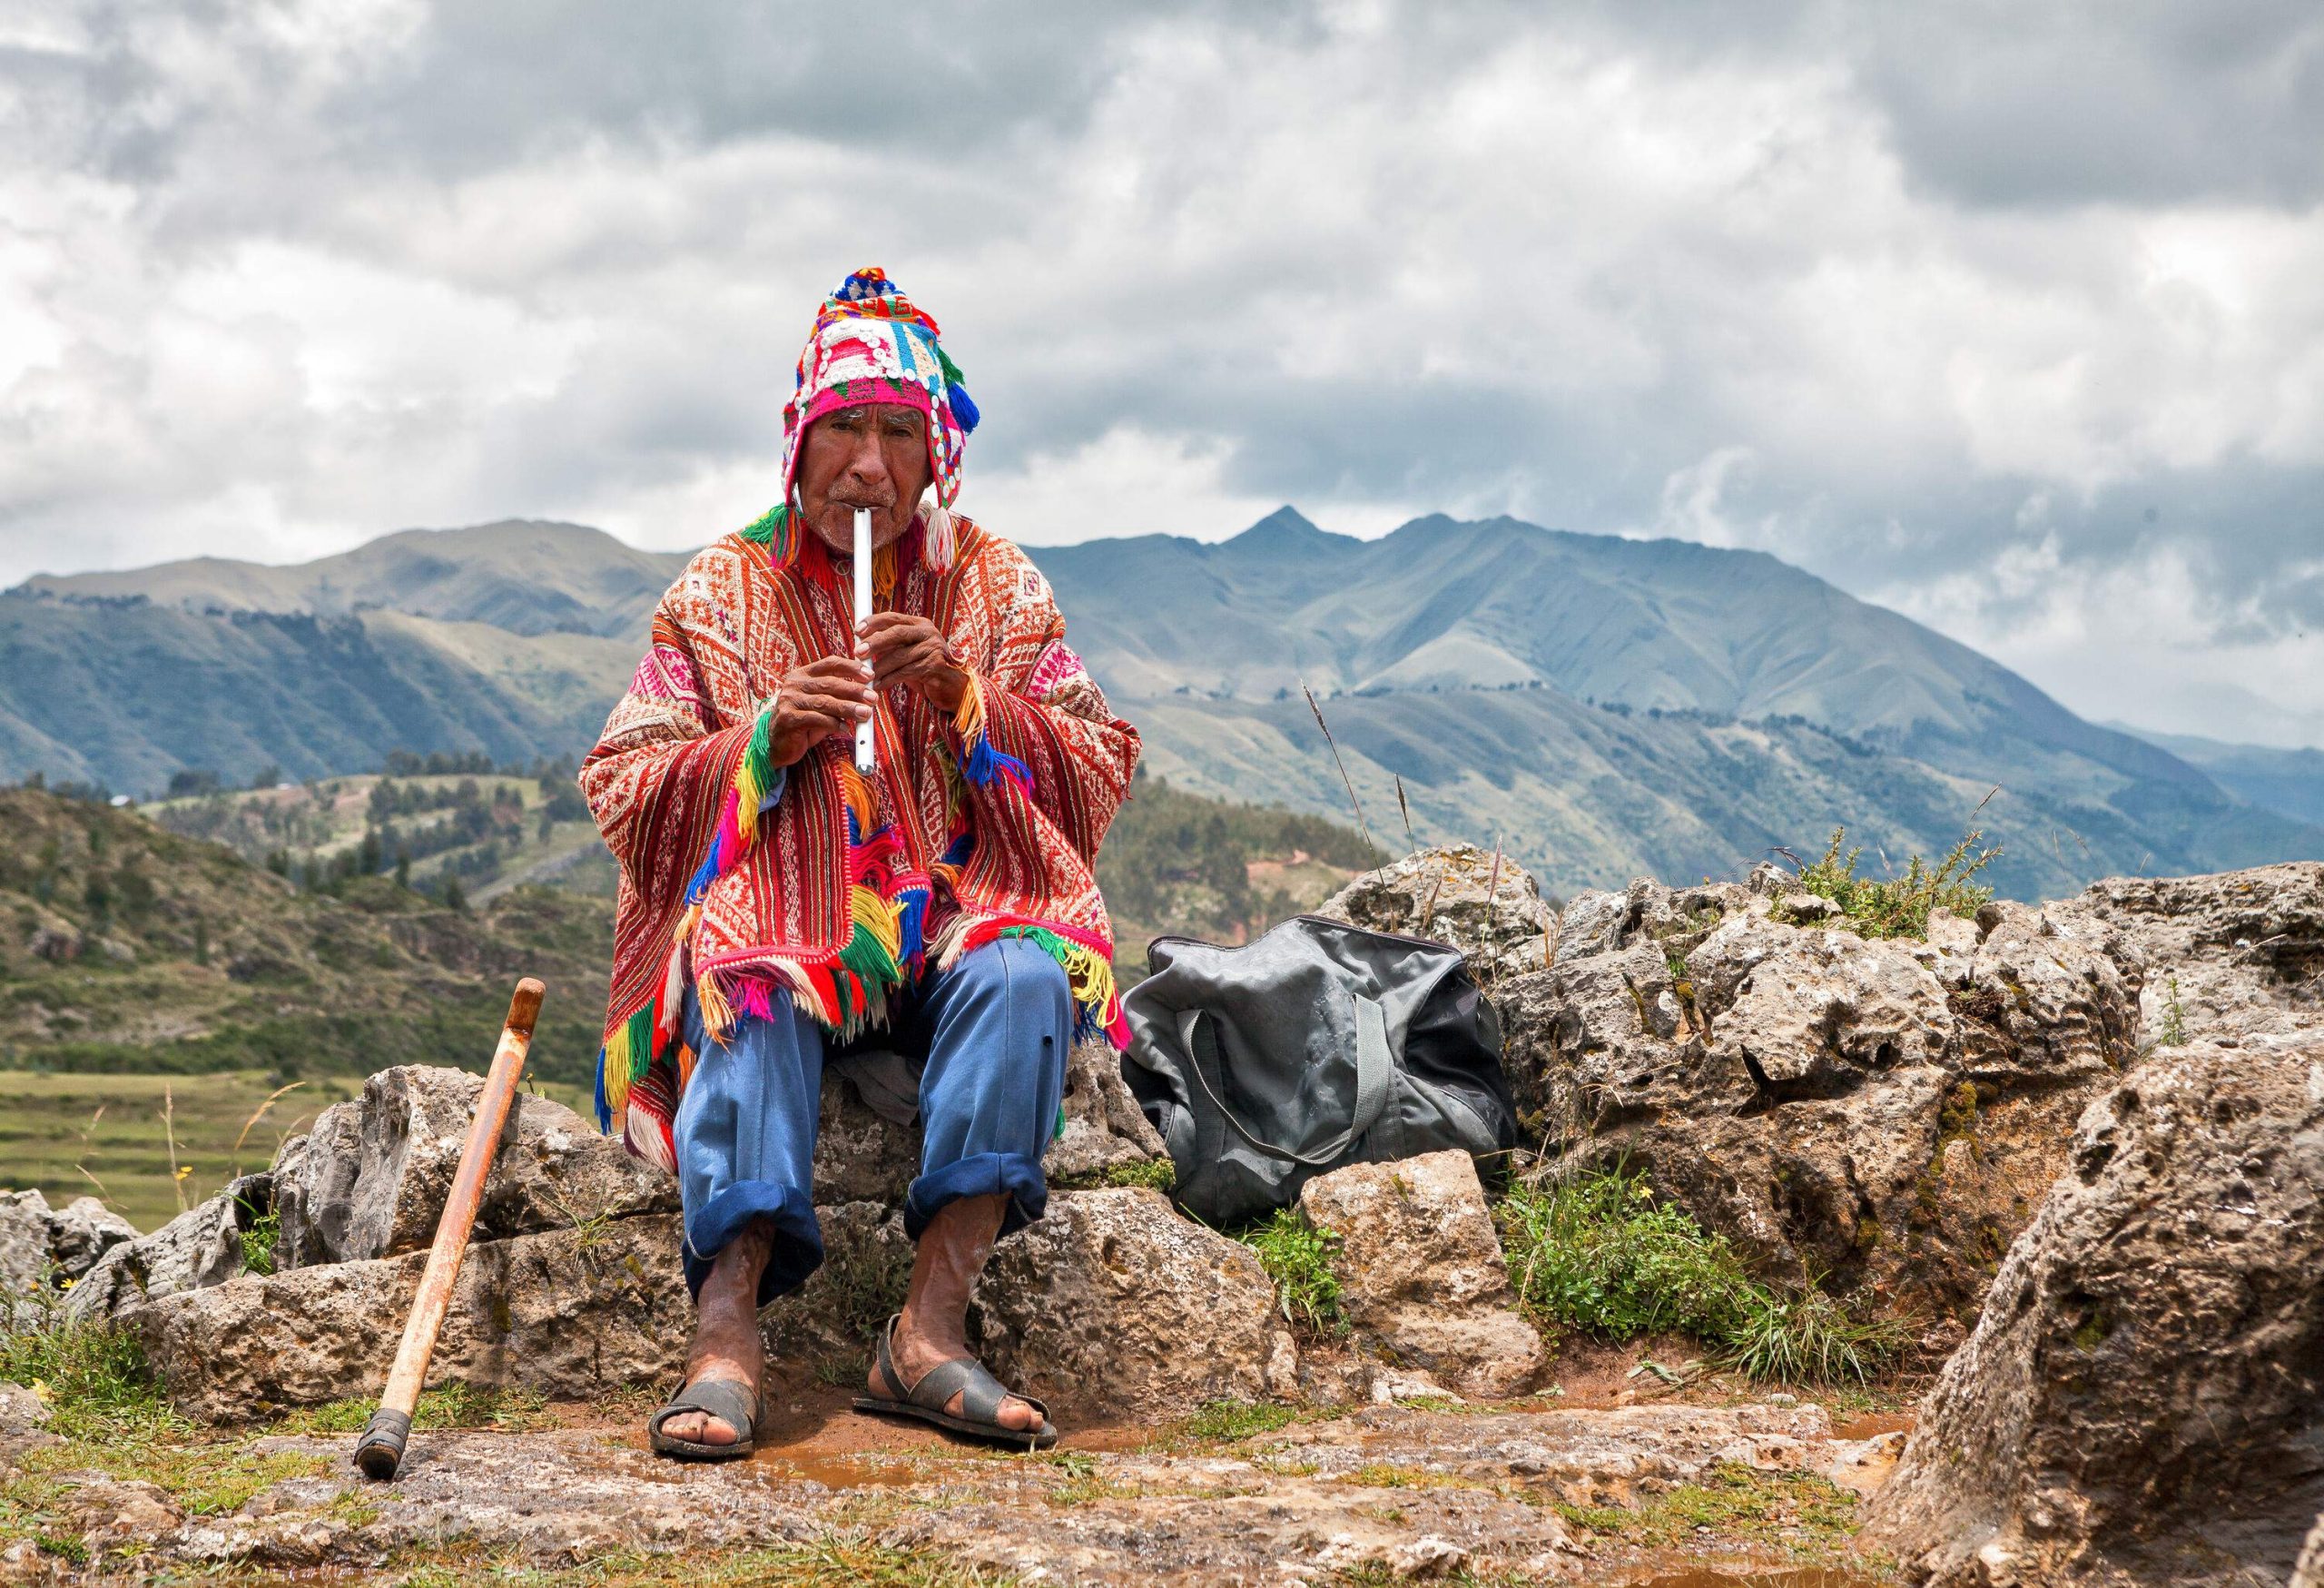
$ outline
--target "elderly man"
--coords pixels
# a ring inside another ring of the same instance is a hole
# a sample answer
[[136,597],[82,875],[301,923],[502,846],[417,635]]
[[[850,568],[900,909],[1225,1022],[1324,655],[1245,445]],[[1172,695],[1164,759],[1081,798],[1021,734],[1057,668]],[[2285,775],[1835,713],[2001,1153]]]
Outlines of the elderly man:
[[[1045,1446],[1056,1438],[1043,1406],[1003,1389],[967,1347],[965,1306],[996,1239],[1043,1214],[1042,1154],[1059,1122],[1066,1053],[1078,1031],[1123,1031],[1093,858],[1131,779],[1139,745],[1069,648],[1047,582],[1015,546],[951,511],[975,410],[929,319],[875,268],[849,276],[818,314],[786,409],[783,505],[695,557],[655,610],[650,648],[581,773],[581,784],[621,872],[614,972],[598,1093],[599,1123],[678,1177],[696,1328],[684,1389],[648,1425],[655,1451],[694,1460],[740,1456],[753,1448],[763,1368],[757,1307],[800,1285],[822,1259],[811,1172],[822,1065],[866,1037],[924,1060],[919,1092],[923,1151],[903,1212],[917,1253],[903,1310],[881,1331],[859,1409],[909,1415],[963,1433]],[[858,508],[872,514],[875,613],[852,623],[852,518]],[[861,723],[872,725],[877,767],[859,774],[851,744]]]

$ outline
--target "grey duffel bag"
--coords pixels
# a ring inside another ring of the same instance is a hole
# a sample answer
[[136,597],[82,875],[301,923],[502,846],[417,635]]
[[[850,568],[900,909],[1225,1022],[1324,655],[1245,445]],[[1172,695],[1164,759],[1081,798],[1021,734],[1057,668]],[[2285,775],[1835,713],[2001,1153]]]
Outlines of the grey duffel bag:
[[1446,943],[1374,932],[1320,916],[1296,916],[1239,948],[1164,936],[1148,946],[1150,975],[1124,997],[1132,1039],[1122,1065],[1125,1080],[1171,1151],[1180,1205],[1212,1225],[1236,1226],[1292,1204],[1308,1178],[1351,1162],[1391,1160],[1459,1147],[1492,1171],[1517,1139],[1514,1110],[1502,1067],[1499,1022],[1470,977],[1462,953]]

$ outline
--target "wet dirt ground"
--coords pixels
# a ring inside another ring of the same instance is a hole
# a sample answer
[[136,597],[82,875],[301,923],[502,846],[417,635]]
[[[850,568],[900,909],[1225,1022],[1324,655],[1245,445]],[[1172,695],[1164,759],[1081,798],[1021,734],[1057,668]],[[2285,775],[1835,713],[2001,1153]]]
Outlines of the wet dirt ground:
[[[1616,1364],[1571,1376],[1590,1394],[1542,1396],[1506,1406],[1385,1406],[1307,1415],[1264,1430],[1069,1426],[1058,1449],[1039,1455],[966,1444],[919,1425],[853,1415],[846,1390],[808,1386],[773,1400],[758,1452],[746,1461],[684,1465],[650,1455],[641,1430],[646,1406],[553,1407],[523,1430],[418,1431],[397,1480],[375,1484],[352,1471],[346,1435],[244,1437],[231,1456],[270,1475],[231,1510],[199,1513],[153,1483],[53,1471],[66,1514],[92,1547],[84,1565],[15,1549],[0,1572],[22,1579],[182,1573],[417,1583],[415,1569],[665,1582],[678,1561],[707,1570],[844,1541],[932,1574],[895,1581],[1032,1581],[1051,1583],[1352,1583],[1429,1578],[1483,1583],[1615,1583],[1676,1588],[1856,1588],[1883,1581],[1881,1563],[1853,1553],[1854,1510],[1893,1465],[1908,1414],[1746,1394],[1711,1378],[1676,1387]],[[847,1574],[754,1576],[744,1580],[843,1583]]]

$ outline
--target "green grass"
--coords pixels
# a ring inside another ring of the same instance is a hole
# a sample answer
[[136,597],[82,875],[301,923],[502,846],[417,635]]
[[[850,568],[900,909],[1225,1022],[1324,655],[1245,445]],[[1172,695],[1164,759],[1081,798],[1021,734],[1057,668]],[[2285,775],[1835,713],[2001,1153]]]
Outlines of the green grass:
[[1275,1403],[1217,1400],[1206,1403],[1192,1415],[1173,1425],[1170,1432],[1177,1439],[1202,1443],[1232,1443],[1278,1430],[1296,1420],[1298,1414],[1294,1408]]
[[1699,1529],[1708,1528],[1713,1537],[1780,1547],[1797,1560],[1833,1561],[1846,1552],[1856,1528],[1856,1498],[1822,1478],[1800,1472],[1759,1472],[1739,1463],[1720,1463],[1696,1483],[1681,1485],[1643,1501],[1638,1507],[1587,1506],[1561,1503],[1553,1507],[1566,1522],[1590,1534],[1641,1547],[1699,1546]]
[[1078,1189],[1143,1186],[1168,1195],[1174,1189],[1177,1176],[1174,1163],[1168,1158],[1118,1161],[1092,1173],[1059,1177],[1049,1182],[1054,1189]]
[[168,1407],[133,1336],[112,1327],[66,1322],[59,1312],[56,1294],[44,1287],[31,1300],[17,1304],[9,1327],[0,1334],[0,1379],[33,1387],[51,1406],[51,1430],[66,1439],[135,1443],[185,1433],[192,1426]]
[[1659,1203],[1645,1180],[1618,1169],[1581,1172],[1561,1180],[1513,1186],[1496,1210],[1505,1252],[1523,1307],[1538,1320],[1613,1340],[1664,1332],[1693,1336],[1712,1348],[1723,1364],[1757,1379],[1803,1383],[1867,1379],[1898,1355],[1904,1336],[1896,1324],[1863,1318],[1819,1290],[1793,1291],[1756,1281],[1728,1241],[1705,1230],[1682,1210]]
[[[1905,875],[1878,881],[1856,874],[1862,846],[1842,853],[1846,828],[1836,828],[1825,854],[1798,875],[1796,888],[1837,903],[1843,912],[1837,923],[1868,938],[1925,937],[1930,910],[1940,905],[1964,918],[1972,918],[1994,895],[1994,890],[1970,879],[2001,855],[2000,848],[1978,849],[1984,833],[1972,828],[1932,867],[1917,853],[1910,856]],[[1778,907],[1777,918],[1788,919]]]
[[1330,1262],[1339,1238],[1328,1231],[1313,1228],[1295,1208],[1277,1210],[1269,1220],[1242,1234],[1239,1238],[1253,1249],[1275,1286],[1282,1315],[1298,1329],[1315,1337],[1346,1332],[1340,1304],[1341,1287]]
[[2164,1008],[2162,1027],[2158,1041],[2160,1046],[2175,1048],[2186,1045],[2187,1037],[2184,1017],[2176,975],[2167,978],[2168,997]]

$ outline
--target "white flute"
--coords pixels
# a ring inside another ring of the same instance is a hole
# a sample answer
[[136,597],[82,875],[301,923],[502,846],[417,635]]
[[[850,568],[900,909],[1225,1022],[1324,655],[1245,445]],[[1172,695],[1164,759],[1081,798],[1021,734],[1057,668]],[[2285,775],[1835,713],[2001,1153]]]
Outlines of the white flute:
[[[853,515],[854,619],[858,633],[872,611],[872,516],[868,509],[857,508]],[[867,718],[856,727],[854,745],[854,764],[859,771],[868,774],[874,770],[875,762],[873,721]]]

